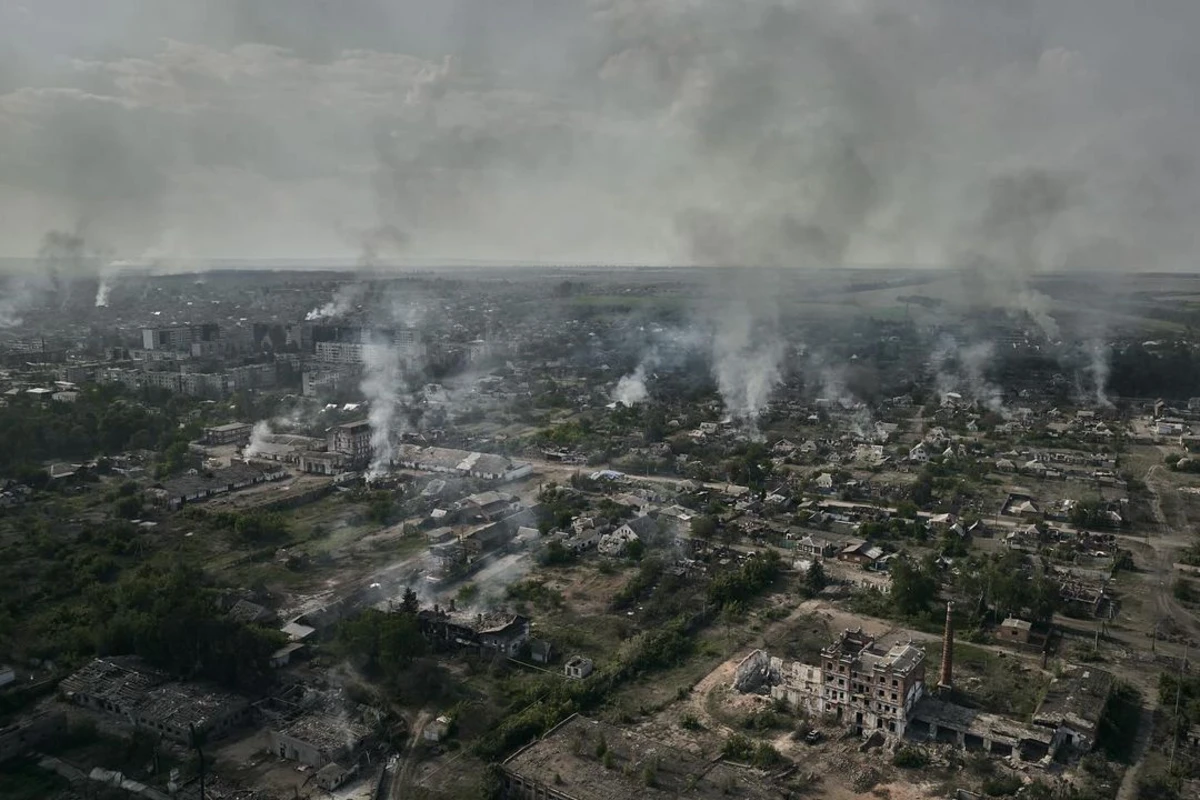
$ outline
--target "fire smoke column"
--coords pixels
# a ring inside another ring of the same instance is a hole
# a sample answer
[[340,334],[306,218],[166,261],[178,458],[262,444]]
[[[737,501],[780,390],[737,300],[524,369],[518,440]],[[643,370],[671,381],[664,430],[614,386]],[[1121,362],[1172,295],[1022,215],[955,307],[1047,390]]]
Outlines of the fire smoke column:
[[1101,341],[1093,341],[1088,344],[1091,358],[1090,368],[1094,385],[1095,399],[1098,406],[1105,408],[1112,408],[1113,404],[1107,394],[1107,387],[1110,371],[1108,347]]
[[272,434],[272,430],[269,422],[265,420],[260,420],[253,425],[250,441],[242,451],[243,458],[252,458],[260,453],[268,435]]
[[649,393],[645,383],[647,370],[644,361],[632,373],[622,376],[614,390],[612,397],[615,402],[621,403],[627,407],[632,407],[648,399]]
[[938,684],[938,689],[948,691],[953,688],[952,670],[954,637],[952,614],[953,603],[947,601],[941,663]]
[[364,348],[365,373],[361,388],[369,403],[368,419],[371,430],[372,458],[366,479],[371,480],[383,475],[391,465],[393,453],[393,427],[396,421],[402,377],[396,352],[388,345],[375,343]]

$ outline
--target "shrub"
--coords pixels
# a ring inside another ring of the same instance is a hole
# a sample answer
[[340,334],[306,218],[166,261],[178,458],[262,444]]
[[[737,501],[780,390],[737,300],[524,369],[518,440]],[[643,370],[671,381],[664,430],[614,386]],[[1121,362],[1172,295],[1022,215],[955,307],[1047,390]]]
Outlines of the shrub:
[[1014,795],[1020,790],[1023,784],[1022,780],[1018,777],[1014,775],[1004,775],[1000,776],[994,776],[985,780],[982,786],[983,793],[988,796],[993,797],[1009,796]]
[[897,767],[909,769],[917,769],[925,767],[928,763],[928,759],[924,752],[914,747],[900,747],[893,756],[893,765]]

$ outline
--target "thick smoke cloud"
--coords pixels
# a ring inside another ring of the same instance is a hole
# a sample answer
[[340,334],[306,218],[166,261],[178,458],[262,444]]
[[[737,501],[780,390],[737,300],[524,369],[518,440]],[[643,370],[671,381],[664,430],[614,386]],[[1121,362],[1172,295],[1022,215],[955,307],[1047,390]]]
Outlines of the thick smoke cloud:
[[399,260],[579,261],[737,265],[923,264],[967,268],[964,293],[1035,317],[1050,335],[1054,321],[1030,283],[1041,271],[1066,268],[1180,269],[1192,267],[1198,192],[1192,87],[1200,59],[1188,33],[1200,28],[1200,4],[1164,0],[1138,6],[1123,0],[993,3],[978,0],[871,0],[834,4],[812,0],[597,0],[593,2],[348,0],[335,10],[316,0],[216,0],[200,7],[182,0],[112,0],[101,10],[78,0],[48,0],[0,9],[0,24],[15,47],[0,65],[0,179],[0,252],[33,255],[45,230],[79,230],[126,260],[152,249],[168,231],[182,257],[335,255],[372,265]]

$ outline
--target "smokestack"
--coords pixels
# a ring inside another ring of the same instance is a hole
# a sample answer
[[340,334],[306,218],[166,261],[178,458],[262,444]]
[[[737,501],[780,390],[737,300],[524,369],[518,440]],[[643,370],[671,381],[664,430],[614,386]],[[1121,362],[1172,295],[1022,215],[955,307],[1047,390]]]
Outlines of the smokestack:
[[954,637],[952,615],[952,602],[946,602],[946,615],[943,639],[942,655],[938,685],[939,690],[948,691],[952,689],[952,670]]

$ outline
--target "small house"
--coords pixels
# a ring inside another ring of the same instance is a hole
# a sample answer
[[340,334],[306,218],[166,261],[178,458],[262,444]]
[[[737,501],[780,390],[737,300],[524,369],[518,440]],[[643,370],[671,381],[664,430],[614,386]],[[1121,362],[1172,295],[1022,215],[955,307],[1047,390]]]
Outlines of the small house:
[[1021,644],[1028,643],[1031,631],[1031,623],[1025,620],[1009,617],[1002,622],[995,634],[995,640],[1003,642]]

